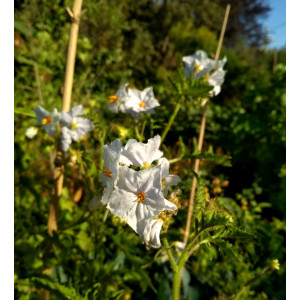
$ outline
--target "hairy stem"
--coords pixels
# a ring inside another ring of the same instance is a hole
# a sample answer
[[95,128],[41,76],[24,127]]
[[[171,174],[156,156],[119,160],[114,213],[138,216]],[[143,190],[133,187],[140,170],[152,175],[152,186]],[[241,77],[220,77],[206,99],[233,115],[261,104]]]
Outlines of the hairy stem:
[[164,238],[162,239],[164,248],[166,251],[169,258],[169,259],[172,269],[174,273],[177,272],[178,268],[172,252],[168,242],[166,238]]

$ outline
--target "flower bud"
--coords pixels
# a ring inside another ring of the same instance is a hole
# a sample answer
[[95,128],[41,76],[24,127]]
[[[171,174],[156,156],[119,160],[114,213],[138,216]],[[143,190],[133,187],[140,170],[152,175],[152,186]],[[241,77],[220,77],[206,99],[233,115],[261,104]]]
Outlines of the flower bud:
[[212,184],[215,185],[220,185],[220,179],[219,178],[215,178],[214,180],[213,178]]
[[274,259],[270,262],[270,266],[272,270],[279,270],[280,268],[280,264],[278,260],[279,259]]
[[37,134],[38,130],[38,128],[34,127],[30,127],[28,128],[27,129],[25,135],[27,138],[31,139]]

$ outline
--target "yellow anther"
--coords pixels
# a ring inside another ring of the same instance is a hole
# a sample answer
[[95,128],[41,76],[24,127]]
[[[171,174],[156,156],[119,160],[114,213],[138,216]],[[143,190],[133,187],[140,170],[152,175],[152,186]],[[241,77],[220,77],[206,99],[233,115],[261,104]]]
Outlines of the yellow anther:
[[73,130],[77,128],[78,127],[78,123],[73,121],[70,125],[70,129]]
[[111,103],[115,103],[115,102],[119,101],[120,98],[117,96],[109,96],[109,102]]
[[150,166],[149,162],[146,161],[141,167],[140,169],[142,170],[146,169],[151,168],[151,164]]
[[203,68],[202,67],[200,64],[195,63],[193,67],[195,72],[196,73],[197,73],[201,72]]
[[144,202],[146,198],[146,195],[142,192],[140,191],[137,196],[137,202]]
[[50,117],[46,117],[42,119],[42,124],[44,125],[48,124],[52,122],[53,118],[52,116],[48,116]]
[[103,175],[109,178],[112,178],[111,175],[113,173],[109,168],[105,167],[104,168],[103,173],[105,174]]
[[144,102],[140,102],[139,105],[140,107],[145,108],[146,107],[146,103]]

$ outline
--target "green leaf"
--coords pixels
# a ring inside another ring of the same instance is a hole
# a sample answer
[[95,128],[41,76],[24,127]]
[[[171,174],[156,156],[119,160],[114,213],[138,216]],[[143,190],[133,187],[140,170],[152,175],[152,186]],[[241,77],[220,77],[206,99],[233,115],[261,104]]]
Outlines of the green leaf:
[[181,155],[184,156],[187,152],[185,145],[181,136],[179,138],[180,149],[181,151]]
[[35,118],[36,117],[34,111],[32,109],[24,108],[14,108],[14,112],[15,114],[19,114]]
[[14,28],[15,30],[20,32],[21,33],[26,36],[29,36],[30,34],[30,32],[27,26],[25,26],[27,25],[23,23],[20,21],[16,21],[15,19],[14,24]]
[[188,89],[184,89],[182,92],[183,95],[187,96],[198,97],[202,97],[204,98],[209,97],[209,91],[211,91],[213,87],[211,86],[195,86],[193,87],[189,87]]
[[[65,286],[61,284],[54,282],[49,279],[43,278],[34,277],[29,280],[29,284],[33,284],[37,287],[42,288],[49,290],[54,293],[62,299],[79,300],[85,300],[77,292],[74,288]],[[63,298],[60,297],[65,297]]]
[[181,89],[180,85],[176,82],[170,77],[168,75],[168,79],[171,84],[176,92],[180,94],[181,94]]
[[23,56],[19,55],[17,55],[16,57],[15,55],[15,60],[19,62],[20,63],[29,65],[33,65],[36,63],[32,60],[28,59]]
[[169,150],[165,144],[162,144],[162,147],[164,151],[163,150],[164,154],[168,160],[171,159],[172,156]]
[[116,300],[120,299],[120,298],[123,294],[125,290],[121,289],[123,290],[118,291],[115,293],[110,297],[109,296],[109,300]]
[[201,231],[209,230],[213,230],[219,227],[225,226],[229,223],[230,219],[230,215],[224,212],[211,211],[207,211],[202,215],[201,224]]
[[99,290],[99,289],[101,285],[100,283],[97,283],[95,284],[89,289],[87,291],[84,298],[86,300],[95,300],[99,298],[97,298]]

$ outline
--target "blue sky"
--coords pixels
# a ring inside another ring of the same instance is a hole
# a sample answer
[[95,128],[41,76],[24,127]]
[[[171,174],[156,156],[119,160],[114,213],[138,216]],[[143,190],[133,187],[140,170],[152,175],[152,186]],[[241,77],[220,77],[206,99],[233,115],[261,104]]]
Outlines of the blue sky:
[[273,37],[274,41],[269,44],[269,48],[277,48],[284,47],[286,44],[286,0],[267,0],[269,1],[265,1],[270,4],[271,10],[268,17],[262,21],[264,26],[269,28],[269,36]]

